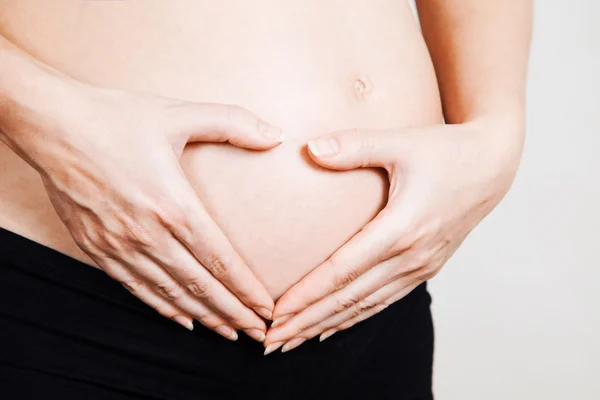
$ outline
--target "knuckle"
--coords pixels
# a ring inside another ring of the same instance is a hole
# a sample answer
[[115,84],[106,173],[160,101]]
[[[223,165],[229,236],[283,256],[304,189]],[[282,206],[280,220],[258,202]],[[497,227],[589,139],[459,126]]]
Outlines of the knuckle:
[[359,130],[357,128],[356,130],[359,135],[361,148],[366,151],[371,152],[375,151],[377,147],[375,138],[372,135],[368,134],[361,134]]
[[191,232],[186,215],[190,215],[186,211],[184,206],[171,201],[164,201],[152,208],[152,215],[164,226],[169,230],[179,236],[190,240]]
[[349,271],[345,271],[342,273],[337,275],[334,279],[334,285],[336,290],[340,290],[348,285],[358,278],[359,274],[358,271],[354,270],[347,270]]
[[352,309],[350,314],[350,318],[357,318],[362,312],[359,307],[356,307]]
[[261,119],[257,117],[246,109],[240,106],[234,105],[229,105],[227,111],[227,123],[238,135],[242,130],[245,133],[262,133],[268,129],[268,125],[264,123]]
[[358,309],[360,313],[368,311],[376,307],[377,303],[373,298],[367,297],[359,302],[358,305]]
[[343,297],[336,299],[335,307],[335,311],[336,313],[340,313],[350,308],[355,305],[358,301],[358,300],[354,298]]
[[430,258],[431,260],[432,255],[430,252],[424,251],[419,251],[415,253],[413,257],[414,263],[419,269],[424,267],[429,264]]
[[139,244],[135,242],[135,239],[131,238],[129,234],[111,231],[103,231],[100,236],[103,249],[110,253],[115,255],[126,254],[131,253],[133,249],[138,248]]
[[127,240],[133,244],[137,247],[150,248],[155,247],[157,244],[156,240],[146,227],[144,227],[142,223],[131,218],[127,218],[124,222],[123,226],[125,231]]
[[439,268],[435,265],[430,264],[426,264],[421,267],[422,273],[418,281],[423,282],[427,280],[431,279],[436,276],[440,268]]
[[196,105],[182,100],[172,99],[166,99],[162,110],[168,117],[173,118],[181,117],[181,115],[186,115],[186,113],[191,112],[197,111]]
[[182,289],[180,285],[174,282],[167,281],[156,284],[155,288],[158,293],[164,298],[168,300],[175,300],[179,298],[182,294]]
[[77,235],[74,235],[74,239],[77,245],[87,254],[95,258],[99,258],[104,256],[104,254],[97,245],[90,235],[86,234],[81,234]]
[[230,268],[231,262],[231,257],[223,255],[210,255],[204,264],[207,269],[211,272],[214,277],[220,280],[228,276]]
[[124,287],[130,292],[135,295],[139,295],[143,286],[143,284],[140,280],[134,279],[128,279],[120,282],[123,287]]
[[234,132],[239,133],[241,116],[244,114],[241,107],[237,105],[226,105],[226,121],[229,126]]
[[396,250],[400,251],[408,249],[414,246],[424,235],[423,230],[413,225],[411,225],[403,229],[402,229],[399,235],[399,239],[396,241],[395,246]]
[[195,296],[201,298],[209,298],[211,290],[210,284],[196,279],[191,281],[186,285],[188,290]]
[[92,235],[84,230],[73,230],[71,233],[74,240],[77,244],[80,247],[84,250],[86,250],[94,246],[94,242],[91,237]]
[[371,135],[367,134],[360,135],[361,140],[360,144],[362,152],[362,166],[366,166],[370,164],[372,159],[372,155],[377,151],[377,146],[375,138]]
[[124,244],[125,240],[122,238],[111,232],[106,231],[99,235],[102,239],[102,243],[111,251],[116,253],[121,252],[125,248]]
[[399,273],[399,277],[408,273],[416,272],[417,271],[422,270],[423,266],[419,260],[410,260],[404,267],[400,274]]
[[101,242],[102,236],[96,226],[87,224],[86,223],[82,223],[77,226],[70,228],[71,234],[75,242],[78,246],[84,250],[93,250],[98,248],[98,246]]
[[413,252],[409,260],[407,260],[406,265],[402,268],[402,272],[405,273],[409,272],[410,273],[416,272],[421,276],[427,276],[431,273],[435,273],[435,266],[431,259],[432,259],[432,254],[425,251]]

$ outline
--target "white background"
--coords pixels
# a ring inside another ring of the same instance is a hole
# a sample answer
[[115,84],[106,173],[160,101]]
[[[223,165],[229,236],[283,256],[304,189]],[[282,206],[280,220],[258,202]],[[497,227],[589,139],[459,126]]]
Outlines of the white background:
[[513,187],[504,200],[475,230],[438,276],[431,281],[436,338],[434,386],[436,400],[476,400],[556,399],[599,400],[600,393],[600,2],[592,0],[538,0],[535,4],[534,36],[529,70],[527,139],[521,166]]

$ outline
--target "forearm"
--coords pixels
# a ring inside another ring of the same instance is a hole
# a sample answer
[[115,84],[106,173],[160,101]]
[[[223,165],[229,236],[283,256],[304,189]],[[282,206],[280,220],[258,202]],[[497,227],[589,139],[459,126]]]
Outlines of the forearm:
[[35,59],[11,43],[7,39],[0,35],[0,139],[33,167],[38,168],[37,162],[34,158],[30,144],[37,142],[43,133],[38,127],[43,124],[56,124],[68,106],[67,99],[72,92],[71,88],[81,84]]
[[416,0],[417,6],[424,36],[434,63],[440,89],[446,123],[461,123],[481,119],[491,119],[508,127],[517,134],[524,132],[525,88],[532,24],[532,0],[501,0],[492,1],[470,0]]

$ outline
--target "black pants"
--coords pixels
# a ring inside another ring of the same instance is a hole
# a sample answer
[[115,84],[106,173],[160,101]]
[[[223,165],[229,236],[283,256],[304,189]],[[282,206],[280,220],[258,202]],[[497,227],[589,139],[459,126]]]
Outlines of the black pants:
[[242,334],[237,342],[230,342],[197,324],[193,333],[159,315],[102,272],[56,251],[0,228],[0,398],[7,400],[44,398],[89,400],[98,399],[292,399],[432,399],[431,386],[433,346],[433,329],[430,311],[430,297],[424,284],[400,301],[373,317],[320,343],[315,338],[286,354],[278,352],[263,357],[263,346]]

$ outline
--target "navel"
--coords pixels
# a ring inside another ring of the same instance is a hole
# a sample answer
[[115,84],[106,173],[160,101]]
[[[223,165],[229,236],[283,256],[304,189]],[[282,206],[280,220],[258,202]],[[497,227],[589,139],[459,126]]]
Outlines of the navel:
[[356,96],[360,99],[364,98],[370,94],[373,90],[373,86],[370,80],[364,75],[359,75],[361,76],[356,77],[354,81],[354,91]]

